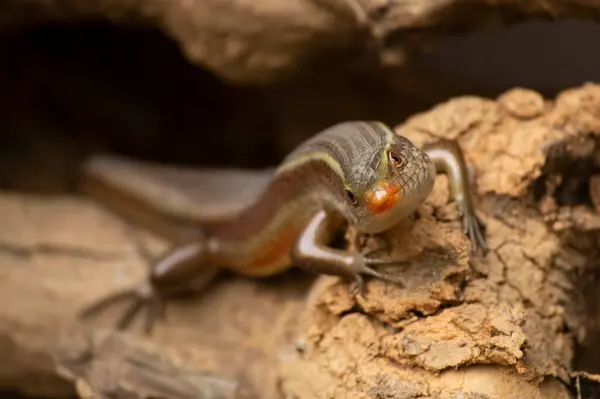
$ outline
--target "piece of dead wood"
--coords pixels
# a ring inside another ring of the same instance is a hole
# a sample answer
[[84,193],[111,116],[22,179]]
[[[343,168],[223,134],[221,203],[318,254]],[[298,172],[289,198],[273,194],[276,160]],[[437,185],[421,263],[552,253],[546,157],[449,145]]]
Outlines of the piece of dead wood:
[[[76,328],[73,317],[82,304],[88,303],[117,288],[133,284],[145,276],[146,266],[136,247],[135,232],[124,223],[89,200],[59,197],[43,198],[4,193],[0,198],[0,209],[4,227],[0,233],[0,300],[11,304],[0,309],[0,346],[3,350],[3,360],[0,364],[0,386],[18,389],[32,395],[62,397],[72,391],[73,387],[57,376],[52,353],[59,359],[70,358],[56,352],[63,327],[69,333]],[[310,277],[299,273],[293,273],[270,282],[236,279],[218,283],[203,296],[167,307],[167,324],[159,324],[153,339],[158,351],[170,346],[180,352],[182,361],[198,372],[210,374],[223,379],[235,381],[239,392],[248,392],[248,397],[276,397],[277,364],[280,354],[277,350],[287,336],[301,307]],[[141,236],[149,249],[159,252],[165,249],[166,243],[157,238]],[[120,309],[107,313],[105,326],[110,326]],[[62,369],[69,370],[69,364],[61,363]],[[70,370],[74,375],[82,371]]]
[[90,399],[227,399],[236,397],[236,382],[225,380],[187,368],[174,353],[169,353],[164,350],[159,351],[156,347],[135,337],[120,333],[107,331],[96,331],[91,334],[84,334],[82,330],[75,329],[63,334],[57,350],[56,362],[60,374],[73,381],[80,397]]
[[278,0],[208,0],[201,1],[125,0],[35,0],[25,1],[3,1],[0,7],[0,29],[7,30],[30,26],[51,21],[57,22],[106,19],[129,26],[147,25],[160,29],[179,43],[183,51],[191,61],[209,69],[226,79],[242,83],[267,83],[304,69],[306,65],[319,59],[336,56],[348,64],[363,64],[366,58],[346,56],[350,54],[362,54],[374,60],[376,64],[391,66],[402,65],[416,51],[431,43],[435,37],[445,33],[500,25],[540,16],[552,18],[585,16],[590,19],[599,15],[600,5],[598,1],[569,1],[549,0],[541,2],[492,1],[486,0],[465,2],[458,0],[435,1],[421,0],[299,0],[292,2],[282,2]]
[[[440,138],[458,138],[475,173],[480,214],[486,225],[490,253],[471,257],[468,240],[463,236],[442,174],[431,196],[414,217],[390,233],[394,250],[390,256],[411,258],[411,265],[392,271],[404,277],[406,288],[370,280],[367,294],[353,301],[345,285],[333,277],[322,277],[309,289],[312,278],[296,271],[264,282],[230,276],[216,283],[207,293],[189,301],[169,302],[166,323],[160,323],[150,341],[153,353],[172,352],[195,372],[234,382],[244,397],[276,398],[401,397],[445,398],[478,394],[491,398],[566,398],[571,378],[574,346],[598,329],[597,317],[590,313],[580,285],[589,282],[595,262],[600,224],[585,182],[594,175],[595,141],[600,133],[600,86],[592,84],[566,91],[551,101],[544,101],[535,91],[511,89],[496,101],[473,97],[456,98],[412,118],[396,130],[420,145]],[[0,300],[11,305],[0,308],[0,340],[7,349],[0,365],[0,384],[39,394],[32,381],[46,381],[42,393],[56,396],[65,392],[69,386],[55,375],[53,358],[62,327],[72,327],[73,316],[80,306],[144,278],[145,266],[132,238],[138,234],[151,251],[160,253],[168,243],[134,229],[92,201],[82,198],[37,198],[6,193],[0,197],[0,210],[4,228],[0,230]],[[58,363],[86,386],[99,388],[91,369],[69,367],[69,363]],[[80,332],[94,343],[94,327],[110,327],[114,314],[93,322]],[[119,361],[127,349],[109,355],[98,350],[95,358]]]

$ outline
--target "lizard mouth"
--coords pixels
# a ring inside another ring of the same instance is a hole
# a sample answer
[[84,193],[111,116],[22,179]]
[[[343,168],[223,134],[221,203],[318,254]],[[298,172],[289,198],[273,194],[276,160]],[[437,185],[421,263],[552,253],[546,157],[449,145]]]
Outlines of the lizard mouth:
[[401,199],[401,192],[400,187],[398,184],[390,182],[386,180],[380,180],[375,183],[373,187],[365,193],[364,197],[367,209],[375,214],[381,214],[394,207]]

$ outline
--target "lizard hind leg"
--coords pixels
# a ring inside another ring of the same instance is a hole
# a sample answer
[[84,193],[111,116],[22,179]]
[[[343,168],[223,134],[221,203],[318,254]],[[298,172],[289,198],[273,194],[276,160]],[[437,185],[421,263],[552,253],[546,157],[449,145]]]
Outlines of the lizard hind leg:
[[163,319],[165,315],[163,299],[149,282],[145,281],[140,284],[132,288],[126,289],[107,296],[83,308],[79,313],[79,319],[88,319],[96,315],[109,307],[129,300],[131,303],[121,315],[116,324],[116,328],[120,330],[124,330],[128,328],[141,311],[145,309],[144,324],[144,333],[150,334],[154,326],[154,322],[159,318]]
[[[113,305],[117,305],[123,302],[131,302],[124,312],[120,316],[114,326],[119,330],[126,330],[131,324],[142,310],[145,310],[144,325],[144,330],[146,334],[150,334],[157,318],[164,319],[164,304],[163,300],[150,280],[146,280],[133,287],[116,292],[96,301],[85,307],[78,314],[79,318],[83,320],[91,318],[105,310]],[[134,240],[137,252],[141,257],[152,273],[152,268],[155,264],[157,260],[143,244],[136,234]]]
[[86,319],[117,303],[132,300],[131,304],[125,310],[116,324],[116,328],[123,330],[128,328],[139,313],[143,310],[145,314],[144,329],[146,333],[150,334],[157,318],[164,318],[164,303],[167,298],[187,293],[196,293],[205,289],[208,285],[219,272],[219,268],[207,267],[205,242],[201,240],[195,240],[189,243],[176,246],[156,260],[143,251],[141,253],[149,267],[150,271],[148,278],[135,286],[110,295],[84,308],[80,313],[80,319]]

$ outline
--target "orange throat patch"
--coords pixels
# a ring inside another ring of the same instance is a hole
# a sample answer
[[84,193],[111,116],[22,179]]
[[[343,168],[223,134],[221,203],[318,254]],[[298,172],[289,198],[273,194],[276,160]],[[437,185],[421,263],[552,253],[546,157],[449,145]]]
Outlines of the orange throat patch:
[[364,198],[367,207],[373,214],[381,214],[394,207],[402,198],[400,187],[399,185],[382,179],[378,181],[375,185],[365,193]]

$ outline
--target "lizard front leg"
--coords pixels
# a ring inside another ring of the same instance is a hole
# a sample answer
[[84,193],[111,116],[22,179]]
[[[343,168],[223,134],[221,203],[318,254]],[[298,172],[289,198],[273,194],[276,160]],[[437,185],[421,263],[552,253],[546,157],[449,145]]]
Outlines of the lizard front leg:
[[339,226],[339,218],[323,210],[317,213],[309,222],[292,247],[291,258],[295,266],[310,272],[338,276],[347,281],[352,283],[350,290],[352,294],[364,292],[364,286],[363,275],[367,275],[383,281],[391,282],[403,287],[402,281],[396,277],[376,271],[370,266],[406,263],[405,261],[377,259],[365,256],[357,251],[351,252],[328,247],[335,231]]

